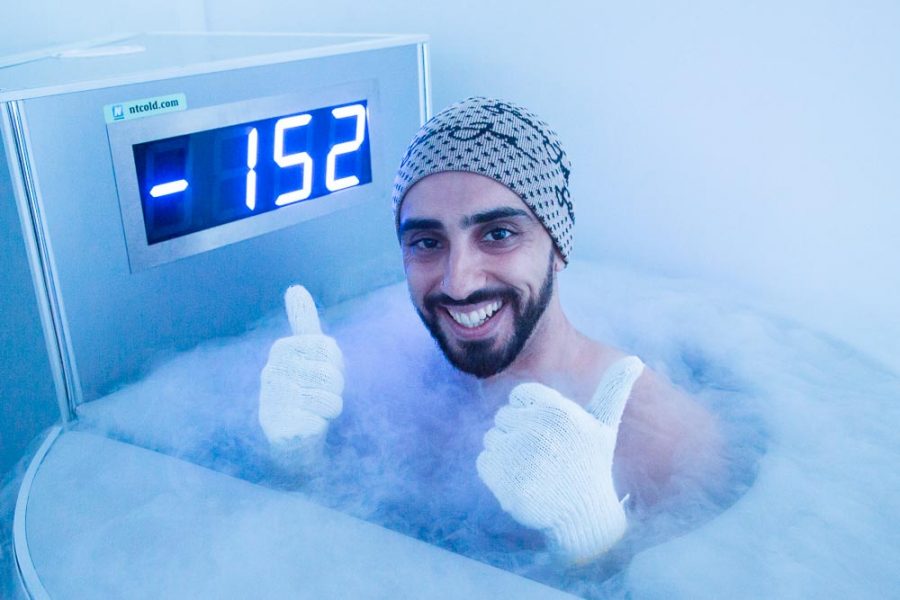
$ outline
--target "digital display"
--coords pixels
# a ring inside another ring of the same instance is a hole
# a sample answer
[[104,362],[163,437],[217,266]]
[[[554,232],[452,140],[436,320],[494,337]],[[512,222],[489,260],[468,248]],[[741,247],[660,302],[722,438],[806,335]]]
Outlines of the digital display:
[[362,100],[249,122],[136,144],[132,145],[148,246],[371,182],[372,174],[368,124],[367,102]]

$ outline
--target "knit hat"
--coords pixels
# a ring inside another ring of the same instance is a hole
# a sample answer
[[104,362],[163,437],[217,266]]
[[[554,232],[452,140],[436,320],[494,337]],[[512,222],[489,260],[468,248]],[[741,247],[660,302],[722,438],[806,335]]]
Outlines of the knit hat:
[[395,222],[398,226],[400,206],[407,191],[416,183],[428,175],[449,171],[472,172],[492,178],[516,193],[532,211],[544,226],[566,262],[573,243],[574,212],[568,187],[571,165],[555,132],[535,115],[526,109],[509,102],[481,97],[472,97],[450,106],[430,119],[421,127],[404,154],[393,185],[393,203]]

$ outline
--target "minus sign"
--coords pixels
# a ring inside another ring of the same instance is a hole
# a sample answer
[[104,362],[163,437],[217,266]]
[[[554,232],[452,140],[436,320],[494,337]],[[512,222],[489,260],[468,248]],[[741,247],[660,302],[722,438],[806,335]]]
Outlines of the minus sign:
[[182,192],[188,188],[188,182],[184,179],[179,180],[156,185],[151,188],[150,195],[155,198]]

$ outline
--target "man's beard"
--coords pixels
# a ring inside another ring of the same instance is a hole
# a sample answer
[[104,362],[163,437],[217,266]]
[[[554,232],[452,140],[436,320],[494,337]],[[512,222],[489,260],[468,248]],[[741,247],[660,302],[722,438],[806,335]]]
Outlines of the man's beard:
[[[450,363],[459,370],[481,378],[491,377],[507,368],[517,357],[530,337],[550,302],[553,289],[553,261],[551,256],[548,272],[537,297],[524,306],[520,295],[513,287],[494,288],[478,290],[459,302],[443,294],[432,294],[424,299],[424,312],[417,307],[416,311]],[[437,311],[445,309],[440,306],[468,305],[491,300],[499,300],[513,312],[513,335],[505,344],[495,349],[495,338],[473,341],[458,341],[455,348],[451,346],[439,323]]]

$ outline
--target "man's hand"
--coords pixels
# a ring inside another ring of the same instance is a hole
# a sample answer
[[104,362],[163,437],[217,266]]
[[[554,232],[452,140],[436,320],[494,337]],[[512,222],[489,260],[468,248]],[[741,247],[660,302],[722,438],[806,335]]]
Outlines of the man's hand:
[[643,368],[639,359],[622,360],[622,367],[604,378],[587,410],[550,388],[539,383],[524,383],[513,389],[508,404],[500,409],[495,418],[495,426],[484,436],[484,450],[477,459],[478,474],[497,498],[502,508],[521,524],[543,531],[557,551],[574,563],[585,563],[610,549],[625,534],[626,517],[613,485],[611,468],[619,424],[631,387]]
[[342,355],[336,341],[322,333],[314,302],[306,289],[301,286],[293,286],[285,293],[285,304],[293,336],[279,339],[272,346],[268,361],[262,371],[259,404],[259,418],[260,424],[275,453],[282,462],[307,465],[317,457],[330,421],[341,413],[344,381]]

